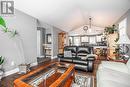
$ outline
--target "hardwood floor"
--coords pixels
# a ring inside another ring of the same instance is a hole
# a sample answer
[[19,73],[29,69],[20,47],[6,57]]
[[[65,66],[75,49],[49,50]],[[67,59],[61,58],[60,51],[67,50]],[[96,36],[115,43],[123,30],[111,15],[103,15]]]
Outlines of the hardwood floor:
[[[3,78],[2,79],[0,82],[0,87],[13,87],[13,81],[17,78],[23,75],[24,74],[20,74],[17,73],[13,74]],[[94,79],[95,87],[96,87],[96,73],[99,63],[100,65],[101,60],[95,60],[94,65],[94,71],[91,73],[77,70],[75,71],[77,72],[84,73],[82,74],[94,76],[95,80]],[[57,61],[58,60],[52,60],[50,61],[51,60],[44,62],[40,63],[36,66],[32,67],[31,70],[34,70],[39,67],[45,65],[49,64],[49,63]],[[104,60],[103,58],[102,60]]]

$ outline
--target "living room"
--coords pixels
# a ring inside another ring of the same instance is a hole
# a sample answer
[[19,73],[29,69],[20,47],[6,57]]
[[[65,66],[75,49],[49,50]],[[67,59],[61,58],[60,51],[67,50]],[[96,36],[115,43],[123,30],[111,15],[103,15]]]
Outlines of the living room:
[[0,54],[0,87],[130,87],[130,83],[127,81],[130,81],[130,62],[129,58],[130,54],[129,47],[130,49],[130,28],[130,0],[84,0],[86,1],[78,0],[42,0],[36,1],[38,0],[13,0],[11,1],[5,0],[0,1],[1,5],[0,12]]

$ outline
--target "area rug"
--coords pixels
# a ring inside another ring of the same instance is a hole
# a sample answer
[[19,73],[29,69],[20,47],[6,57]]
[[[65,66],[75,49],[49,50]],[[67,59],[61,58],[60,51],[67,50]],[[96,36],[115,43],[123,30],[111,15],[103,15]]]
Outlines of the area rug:
[[[82,72],[77,72],[75,75],[75,79],[74,79],[72,84],[71,87],[94,87],[94,77],[89,75],[82,74]],[[59,72],[64,73],[64,70],[60,69],[62,70],[59,70]]]
[[72,87],[94,87],[94,77],[92,76],[88,76],[80,74],[76,74],[75,77],[75,78],[71,86]]

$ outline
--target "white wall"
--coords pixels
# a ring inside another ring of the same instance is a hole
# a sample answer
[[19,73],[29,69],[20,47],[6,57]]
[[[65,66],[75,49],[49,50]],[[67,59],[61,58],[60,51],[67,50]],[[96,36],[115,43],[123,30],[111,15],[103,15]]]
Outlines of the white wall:
[[[44,34],[51,34],[52,36],[52,43],[51,44],[47,44],[47,47],[49,47],[53,50],[51,52],[52,58],[56,57],[58,53],[58,33],[62,32],[63,30],[60,29],[56,27],[40,21],[37,21],[38,26],[41,27],[45,28],[46,33]],[[45,38],[46,40],[46,37]],[[46,42],[46,41],[45,40],[45,42]]]
[[[38,20],[37,21],[37,26],[40,27],[44,28],[45,30],[45,43],[46,41],[46,34],[52,34],[53,30],[53,26],[46,23],[42,22]],[[52,45],[51,44],[47,44],[47,48],[48,47],[52,48]]]
[[[52,38],[53,31],[53,27],[51,26],[50,26],[47,28],[46,29],[45,35],[46,33],[45,38],[48,38],[46,36],[47,34],[51,34],[51,38]],[[45,41],[47,45],[47,47],[48,47],[52,48],[52,44],[54,43],[48,44],[47,43],[46,39]],[[53,43],[53,39],[50,40],[52,40]]]
[[37,57],[41,56],[41,51],[40,53],[41,49],[41,45],[40,47],[41,43],[41,34],[40,30],[37,30]]
[[52,38],[53,42],[52,43],[52,49],[53,47],[52,52],[53,53],[52,56],[53,58],[57,56],[58,52],[58,35],[60,32],[64,32],[60,29],[55,27],[53,27]]
[[[2,32],[0,28],[0,55],[5,56],[5,60],[4,67],[5,71],[8,71],[18,67],[19,64],[24,63],[33,63],[37,61],[36,57],[37,55],[37,31],[36,33],[37,27],[37,23],[36,25],[37,20],[34,18],[18,10],[15,10],[15,14],[12,16],[6,16],[2,18],[4,18],[9,29],[14,29],[18,31],[19,35],[19,37],[13,38],[13,39],[8,36],[7,34]],[[22,58],[22,49],[23,48],[24,55]],[[21,49],[21,50],[19,49],[20,47]]]

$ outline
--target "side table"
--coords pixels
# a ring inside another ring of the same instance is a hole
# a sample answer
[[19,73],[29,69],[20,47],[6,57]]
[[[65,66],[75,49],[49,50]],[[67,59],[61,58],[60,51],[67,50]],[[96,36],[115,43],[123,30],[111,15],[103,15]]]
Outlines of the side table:
[[107,60],[110,61],[118,62],[127,63],[128,60],[118,59],[113,59],[109,57],[108,56]]

